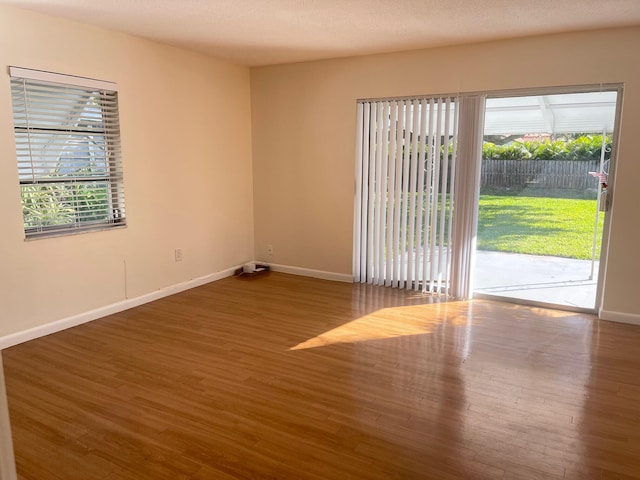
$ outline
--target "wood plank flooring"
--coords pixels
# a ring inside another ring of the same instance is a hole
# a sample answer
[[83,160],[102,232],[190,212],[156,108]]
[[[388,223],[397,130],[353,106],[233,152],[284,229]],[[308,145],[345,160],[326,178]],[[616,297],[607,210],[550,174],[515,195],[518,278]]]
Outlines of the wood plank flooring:
[[300,479],[304,480],[399,479],[541,479],[640,479],[640,328],[600,321],[591,316],[484,301],[439,303],[433,298],[415,293],[368,286],[345,284],[279,274],[251,281],[229,278],[3,351],[3,356],[19,478],[25,480]]

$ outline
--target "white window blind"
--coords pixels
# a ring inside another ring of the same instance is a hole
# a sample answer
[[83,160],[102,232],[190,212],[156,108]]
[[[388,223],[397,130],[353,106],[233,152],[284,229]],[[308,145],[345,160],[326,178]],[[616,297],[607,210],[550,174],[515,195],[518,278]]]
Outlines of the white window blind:
[[458,117],[456,98],[424,98],[359,102],[356,149],[356,180],[353,269],[355,281],[439,293],[449,294],[449,280],[451,257],[452,203],[456,165]]
[[16,149],[25,234],[27,238],[50,235],[57,235],[122,226],[126,223],[121,155],[117,89],[114,83],[11,67],[10,72]]
[[475,261],[480,184],[485,106],[485,97],[481,95],[476,96],[465,96],[460,99],[460,132],[458,142],[458,163],[460,175],[457,175],[454,202],[456,206],[452,246],[454,252],[452,265],[451,284],[451,296],[462,299],[470,299],[473,295],[473,277]]

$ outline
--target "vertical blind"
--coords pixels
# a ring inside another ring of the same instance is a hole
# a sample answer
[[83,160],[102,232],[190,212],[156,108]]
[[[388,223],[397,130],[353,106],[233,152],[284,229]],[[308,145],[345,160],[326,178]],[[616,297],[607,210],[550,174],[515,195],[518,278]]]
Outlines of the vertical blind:
[[475,262],[480,184],[485,107],[485,96],[463,96],[460,100],[460,131],[458,141],[459,148],[458,165],[460,174],[456,176],[455,185],[455,208],[452,250],[454,252],[452,264],[451,295],[460,299],[470,299],[473,295],[473,276]]
[[25,233],[27,237],[69,233],[125,225],[125,213],[118,110],[118,99],[115,84],[94,80],[12,67],[10,71],[16,151]]
[[353,263],[354,281],[429,292],[449,294],[451,268],[452,212],[457,151],[458,103],[454,98],[424,98],[359,102],[357,107],[356,182],[354,221],[354,248]]

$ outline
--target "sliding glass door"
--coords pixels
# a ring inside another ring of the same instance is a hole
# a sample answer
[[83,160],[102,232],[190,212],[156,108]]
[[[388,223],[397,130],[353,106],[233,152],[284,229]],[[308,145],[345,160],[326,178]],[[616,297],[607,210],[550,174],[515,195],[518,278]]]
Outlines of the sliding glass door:
[[479,207],[478,245],[476,276],[476,296],[490,296],[522,302],[580,310],[593,311],[596,305],[603,232],[612,180],[610,166],[615,145],[614,134],[618,89],[602,90],[594,91],[529,94],[525,96],[494,97],[487,100]]
[[378,101],[363,101],[358,104],[358,122],[354,243],[354,281],[433,292],[448,293],[451,257],[452,205],[457,154],[458,102],[453,98],[419,98]]
[[472,294],[472,278],[477,222],[477,204],[484,104],[484,95],[459,97],[419,98],[359,102],[356,149],[356,176],[353,271],[355,281],[442,294],[459,298],[470,298]]

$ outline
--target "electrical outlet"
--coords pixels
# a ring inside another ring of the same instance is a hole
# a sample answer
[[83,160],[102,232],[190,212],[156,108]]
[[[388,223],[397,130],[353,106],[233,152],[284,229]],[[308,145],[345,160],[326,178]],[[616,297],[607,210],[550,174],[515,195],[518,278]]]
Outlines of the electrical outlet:
[[267,254],[269,255],[273,255],[273,245],[269,244],[268,246],[267,244]]
[[175,260],[176,262],[184,260],[183,259],[182,249],[175,249]]

